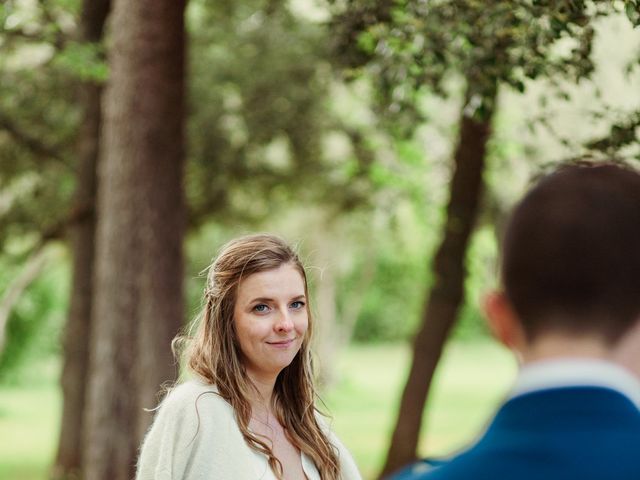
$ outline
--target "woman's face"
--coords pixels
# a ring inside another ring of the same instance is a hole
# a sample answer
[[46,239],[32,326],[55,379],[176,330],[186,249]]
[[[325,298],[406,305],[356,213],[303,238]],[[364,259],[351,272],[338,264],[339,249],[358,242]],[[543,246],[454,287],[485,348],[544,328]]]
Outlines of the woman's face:
[[255,273],[243,279],[238,286],[234,315],[237,337],[244,363],[248,373],[252,378],[270,381],[283,369],[291,363],[300,348],[308,326],[307,302],[303,277],[293,264],[287,263],[275,269]]

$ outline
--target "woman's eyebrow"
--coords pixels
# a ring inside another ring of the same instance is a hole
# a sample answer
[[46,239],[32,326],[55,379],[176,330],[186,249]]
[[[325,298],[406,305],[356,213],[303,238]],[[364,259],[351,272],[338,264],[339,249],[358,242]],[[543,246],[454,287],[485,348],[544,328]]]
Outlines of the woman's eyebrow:
[[248,303],[263,302],[272,302],[273,300],[272,298],[264,297],[258,297],[249,301]]
[[[247,303],[264,302],[273,302],[276,300],[270,297],[257,297],[252,299]],[[290,298],[291,301],[295,301],[303,299],[307,299],[305,294],[301,294]]]

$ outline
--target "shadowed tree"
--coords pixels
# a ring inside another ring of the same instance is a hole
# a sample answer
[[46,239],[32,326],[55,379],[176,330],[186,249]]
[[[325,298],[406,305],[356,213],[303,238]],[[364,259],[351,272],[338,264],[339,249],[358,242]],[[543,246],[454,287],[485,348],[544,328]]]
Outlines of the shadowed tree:
[[[53,478],[63,478],[77,475],[81,467],[82,437],[82,414],[84,410],[89,352],[90,324],[93,298],[92,294],[94,255],[96,174],[98,158],[101,118],[101,85],[94,81],[87,81],[80,86],[79,99],[82,110],[82,117],[77,140],[77,184],[73,210],[84,213],[70,227],[68,232],[69,244],[72,254],[72,283],[68,317],[63,339],[64,362],[61,380],[63,400],[63,407],[58,449],[52,473]],[[97,43],[101,41],[104,26],[110,6],[110,0],[84,0],[79,23],[79,42]]]
[[184,55],[185,45],[184,18],[185,1],[176,0],[116,0],[113,5],[111,46],[108,57],[110,76],[105,90],[103,135],[99,170],[93,322],[83,457],[83,478],[123,480],[133,477],[137,448],[152,416],[142,408],[155,406],[161,383],[176,376],[169,344],[182,324],[183,310],[182,286],[183,268],[182,244],[185,219],[182,188],[183,176]]

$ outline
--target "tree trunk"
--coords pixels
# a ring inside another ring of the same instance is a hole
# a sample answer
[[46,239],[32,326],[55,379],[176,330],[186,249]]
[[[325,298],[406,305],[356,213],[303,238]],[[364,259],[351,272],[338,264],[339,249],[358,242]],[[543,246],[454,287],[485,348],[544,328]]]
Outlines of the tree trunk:
[[184,0],[116,0],[114,4],[112,48],[110,54],[110,79],[104,99],[105,119],[99,174],[94,317],[90,369],[85,424],[83,471],[85,480],[127,480],[133,477],[138,444],[150,418],[141,408],[155,405],[154,397],[162,382],[175,379],[175,369],[170,352],[170,340],[182,324],[182,245],[184,226],[184,212],[182,188],[184,90]]
[[425,402],[445,342],[454,324],[464,297],[464,282],[466,274],[465,259],[469,241],[476,219],[483,188],[483,172],[487,142],[490,136],[496,93],[495,86],[483,95],[484,114],[473,116],[468,111],[472,94],[473,83],[469,80],[465,104],[462,111],[458,143],[454,157],[454,171],[450,186],[450,195],[442,240],[433,263],[434,282],[427,297],[421,326],[414,340],[412,363],[407,381],[402,396],[395,428],[381,477],[390,473],[415,460]]
[[[73,209],[77,211],[86,210],[91,214],[81,216],[70,228],[69,235],[70,249],[73,257],[71,294],[69,312],[63,339],[64,362],[61,380],[63,400],[63,407],[58,449],[52,473],[52,478],[73,478],[78,476],[81,466],[82,438],[82,414],[84,410],[89,356],[90,325],[92,305],[92,292],[94,257],[96,174],[100,139],[101,111],[101,86],[93,83],[87,83],[80,86],[80,100],[83,110],[83,114],[78,137],[77,151],[78,155],[77,186]],[[84,0],[80,20],[80,42],[101,42],[104,25],[110,8],[110,0]]]

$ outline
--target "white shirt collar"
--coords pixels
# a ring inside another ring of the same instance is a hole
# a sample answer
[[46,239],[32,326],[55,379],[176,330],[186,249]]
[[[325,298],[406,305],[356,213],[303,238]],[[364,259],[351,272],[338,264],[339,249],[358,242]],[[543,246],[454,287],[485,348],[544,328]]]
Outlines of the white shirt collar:
[[530,392],[552,388],[579,386],[594,386],[612,389],[628,397],[640,409],[640,381],[632,373],[612,362],[598,359],[574,358],[564,358],[562,359],[545,360],[525,364],[520,371],[510,395],[511,398]]

